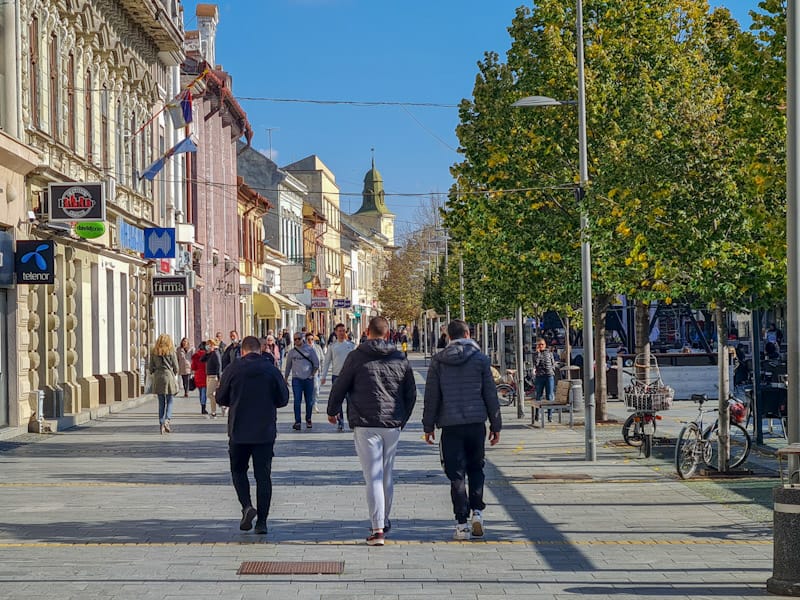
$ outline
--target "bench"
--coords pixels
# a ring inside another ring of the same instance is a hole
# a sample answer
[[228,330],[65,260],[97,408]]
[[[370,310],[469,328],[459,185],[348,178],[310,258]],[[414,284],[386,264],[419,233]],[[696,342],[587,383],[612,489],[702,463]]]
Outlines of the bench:
[[545,412],[548,410],[558,412],[559,422],[562,423],[562,412],[569,412],[569,425],[572,429],[574,425],[573,406],[570,400],[570,391],[571,385],[570,380],[557,380],[554,398],[552,402],[544,400],[540,401],[535,400],[531,400],[531,425],[535,424],[536,420],[536,411],[538,410],[542,430],[545,426]]

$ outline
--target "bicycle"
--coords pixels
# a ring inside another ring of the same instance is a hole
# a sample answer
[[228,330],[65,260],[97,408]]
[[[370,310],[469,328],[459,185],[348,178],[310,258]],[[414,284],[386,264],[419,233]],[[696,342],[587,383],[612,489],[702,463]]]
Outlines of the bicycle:
[[635,375],[631,380],[631,384],[623,388],[623,399],[628,409],[632,412],[623,424],[622,431],[623,440],[630,446],[641,448],[645,458],[649,458],[652,452],[653,439],[655,434],[657,421],[662,418],[656,412],[670,409],[674,395],[674,390],[670,387],[665,385],[661,379],[657,362],[653,356],[646,362],[643,355],[638,355],[635,360],[635,366],[645,373],[644,379],[638,379]]
[[[685,480],[692,476],[701,462],[714,469],[718,463],[718,449],[719,417],[711,424],[704,427],[704,414],[719,412],[719,408],[703,409],[703,405],[708,399],[705,394],[691,396],[692,401],[698,403],[698,415],[683,427],[676,442],[675,457],[676,470],[680,478]],[[746,417],[747,408],[731,394],[728,401],[729,410],[731,414],[730,429],[730,452],[729,467],[734,468],[742,464],[748,457],[751,447],[751,439],[745,428],[737,422]]]
[[[500,405],[505,406],[515,405],[517,400],[517,395],[518,389],[516,379],[517,370],[511,369],[506,369],[506,375],[501,382],[496,384],[497,394]],[[534,386],[526,374],[525,381],[525,397],[527,398],[533,394]]]

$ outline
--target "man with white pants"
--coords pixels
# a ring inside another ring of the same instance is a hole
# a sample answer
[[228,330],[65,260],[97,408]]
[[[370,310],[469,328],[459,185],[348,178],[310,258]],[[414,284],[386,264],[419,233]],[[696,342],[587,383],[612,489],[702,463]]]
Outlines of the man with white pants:
[[355,447],[364,475],[372,531],[366,541],[370,546],[383,546],[385,533],[392,527],[389,519],[393,494],[393,466],[401,430],[411,416],[416,400],[416,387],[412,370],[403,353],[386,340],[389,333],[389,322],[381,316],[372,318],[368,327],[368,339],[348,354],[330,393],[327,409],[328,421],[335,425],[346,396],[348,399],[347,414],[349,425],[354,431]]

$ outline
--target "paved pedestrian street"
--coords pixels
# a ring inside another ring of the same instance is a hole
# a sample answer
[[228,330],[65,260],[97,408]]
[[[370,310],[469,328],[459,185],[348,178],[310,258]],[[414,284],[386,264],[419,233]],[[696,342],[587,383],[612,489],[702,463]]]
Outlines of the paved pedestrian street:
[[[238,531],[240,512],[229,478],[225,421],[202,418],[196,398],[176,398],[173,434],[159,435],[155,400],[73,429],[49,435],[28,435],[0,442],[0,598],[254,599],[259,598],[491,599],[508,598],[745,598],[766,596],[765,583],[772,569],[771,523],[750,519],[731,500],[723,504],[675,479],[673,472],[611,444],[599,443],[597,463],[584,462],[584,428],[554,425],[542,430],[529,426],[530,418],[516,419],[516,407],[503,408],[505,425],[499,445],[487,451],[486,537],[483,541],[454,542],[448,483],[441,469],[437,448],[424,444],[421,425],[424,362],[414,360],[420,395],[415,416],[402,436],[398,454],[392,528],[385,547],[366,547],[368,524],[363,483],[350,432],[337,433],[320,412],[312,429],[293,433],[291,406],[281,410],[273,470],[274,492],[267,537]],[[345,567],[340,575],[236,575],[244,561],[341,561]],[[600,428],[601,437],[619,437],[618,429]]]

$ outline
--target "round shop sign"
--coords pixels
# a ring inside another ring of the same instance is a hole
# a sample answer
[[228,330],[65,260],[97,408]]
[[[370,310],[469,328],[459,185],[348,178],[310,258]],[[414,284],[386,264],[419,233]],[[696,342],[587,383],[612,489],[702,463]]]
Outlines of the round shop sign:
[[83,222],[75,224],[75,232],[80,238],[89,239],[98,238],[104,234],[106,230],[105,223],[101,221],[96,222]]
[[57,205],[69,218],[78,219],[87,215],[94,207],[96,203],[90,191],[86,188],[82,186],[73,186],[64,191],[61,196],[57,199]]

